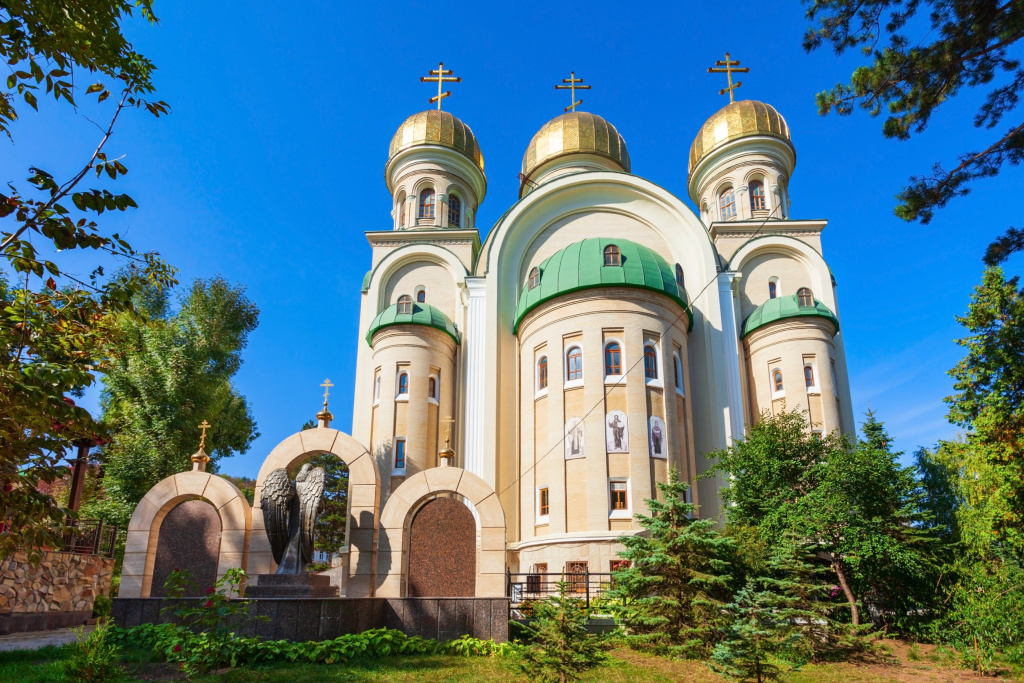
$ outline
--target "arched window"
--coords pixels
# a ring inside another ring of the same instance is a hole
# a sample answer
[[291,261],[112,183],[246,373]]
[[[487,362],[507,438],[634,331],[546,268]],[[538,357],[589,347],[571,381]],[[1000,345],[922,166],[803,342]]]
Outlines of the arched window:
[[398,314],[412,314],[412,298],[408,295],[403,295],[399,297],[397,304],[397,310]]
[[679,393],[683,393],[683,380],[681,362],[678,355],[673,354],[673,360],[674,376],[677,390]]
[[807,388],[813,388],[816,386],[815,381],[814,370],[813,366],[809,365],[805,365],[804,368],[805,384]]
[[437,399],[437,379],[434,377],[429,377],[428,382],[428,397],[433,399]]
[[767,210],[764,183],[759,180],[754,180],[748,184],[751,206],[751,211],[762,211]]
[[572,347],[567,353],[567,380],[571,381],[576,380],[582,380],[583,376],[583,363],[582,352],[579,347]]
[[815,305],[813,296],[811,290],[808,288],[800,288],[797,293],[798,302],[798,306],[803,307],[811,307]]
[[675,276],[680,296],[684,294],[685,290],[684,281],[684,275],[683,270],[678,263],[675,268]]
[[421,192],[419,200],[419,218],[424,219],[431,219],[435,217],[435,190],[428,188]]
[[604,266],[621,266],[621,255],[617,246],[613,245],[609,245],[604,250]]
[[373,396],[374,402],[379,401],[380,395],[381,377],[378,375],[375,380],[374,387],[374,392]]
[[542,356],[538,362],[538,390],[546,389],[548,385],[548,360],[546,356]]
[[540,275],[539,268],[533,267],[529,273],[528,288],[532,290],[540,284]]
[[621,348],[619,344],[615,342],[611,342],[606,345],[605,350],[605,376],[618,376],[622,374],[622,359]]
[[399,215],[399,219],[398,223],[400,228],[405,227],[406,221],[406,203],[405,198],[403,195],[399,202],[398,211]]
[[398,396],[408,395],[409,391],[409,378],[408,373],[403,372],[399,374],[398,383]]
[[781,370],[775,369],[772,376],[773,378],[774,391],[779,392],[783,391],[783,376]]
[[736,218],[737,212],[735,197],[735,193],[733,188],[728,188],[721,193],[719,199],[721,215],[722,220],[730,220]]
[[449,196],[449,202],[448,219],[449,227],[460,227],[461,223],[461,200],[456,196]]
[[644,361],[645,375],[646,379],[658,379],[657,356],[657,352],[655,348],[651,343],[644,346]]
[[769,297],[771,299],[775,299],[778,294],[777,287],[777,283],[774,279],[769,281],[768,285]]
[[416,301],[419,303],[425,303],[425,289],[419,289],[416,294]]

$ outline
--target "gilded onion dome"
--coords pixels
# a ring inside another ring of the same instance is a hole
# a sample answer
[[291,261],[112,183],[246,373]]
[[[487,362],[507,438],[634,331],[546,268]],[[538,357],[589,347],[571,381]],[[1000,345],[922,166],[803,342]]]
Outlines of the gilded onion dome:
[[441,110],[428,110],[413,115],[406,119],[396,132],[390,143],[388,163],[401,151],[419,145],[436,145],[450,148],[464,155],[483,172],[484,162],[479,145],[470,127],[449,112]]
[[730,103],[710,117],[703,125],[691,146],[689,157],[689,170],[691,174],[701,161],[708,156],[716,149],[730,141],[749,136],[770,136],[784,141],[792,148],[789,128],[783,117],[771,105],[751,100],[744,100]]
[[569,112],[549,121],[534,135],[523,158],[522,169],[523,175],[529,177],[534,170],[545,162],[558,157],[578,153],[599,155],[609,159],[619,166],[624,172],[629,172],[631,167],[629,156],[624,140],[615,127],[601,117],[587,112]]

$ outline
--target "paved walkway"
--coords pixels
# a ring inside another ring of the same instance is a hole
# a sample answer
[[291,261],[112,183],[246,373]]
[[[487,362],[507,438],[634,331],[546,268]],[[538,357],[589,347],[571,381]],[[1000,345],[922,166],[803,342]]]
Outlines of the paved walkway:
[[[70,628],[64,628],[48,631],[39,631],[18,633],[0,636],[0,652],[15,650],[31,650],[49,646],[60,646],[76,642],[76,637]],[[85,626],[86,633],[95,629],[95,625]]]

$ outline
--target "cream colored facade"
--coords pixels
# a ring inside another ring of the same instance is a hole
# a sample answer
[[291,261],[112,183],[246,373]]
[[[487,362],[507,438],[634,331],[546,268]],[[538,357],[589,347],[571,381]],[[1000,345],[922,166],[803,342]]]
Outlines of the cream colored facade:
[[[696,478],[709,467],[704,454],[727,446],[764,412],[797,408],[808,411],[808,429],[852,431],[854,427],[835,286],[821,249],[825,221],[792,217],[788,187],[797,155],[784,119],[767,104],[737,101],[715,114],[699,132],[690,153],[688,192],[698,212],[676,195],[634,173],[620,132],[595,114],[571,113],[547,123],[527,147],[519,201],[505,212],[482,241],[474,220],[487,188],[481,149],[467,126],[447,112],[423,112],[403,122],[392,142],[384,175],[393,199],[390,229],[366,233],[374,253],[363,285],[352,436],[369,450],[380,473],[380,509],[404,481],[436,468],[450,417],[457,466],[481,479],[498,497],[507,529],[503,570],[563,572],[585,565],[591,572],[608,572],[621,546],[617,540],[640,529],[634,520],[674,466],[688,483],[702,516],[719,515],[721,480]],[[620,262],[593,263],[599,247],[621,249]],[[788,309],[771,299],[794,298]],[[766,321],[747,330],[749,320]]]

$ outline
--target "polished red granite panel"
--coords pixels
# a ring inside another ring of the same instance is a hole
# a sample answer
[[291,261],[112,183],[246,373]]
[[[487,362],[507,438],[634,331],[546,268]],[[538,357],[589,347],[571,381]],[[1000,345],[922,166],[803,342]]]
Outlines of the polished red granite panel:
[[221,530],[220,518],[215,508],[203,500],[190,500],[177,505],[166,516],[160,525],[152,580],[151,597],[165,596],[164,583],[172,570],[178,569],[189,572],[197,585],[196,596],[205,594],[206,589],[213,586],[217,577]]
[[418,511],[411,524],[409,545],[408,584],[410,597],[473,597],[475,593],[476,563],[476,527],[473,515],[463,503],[453,498],[437,498],[427,503]]

